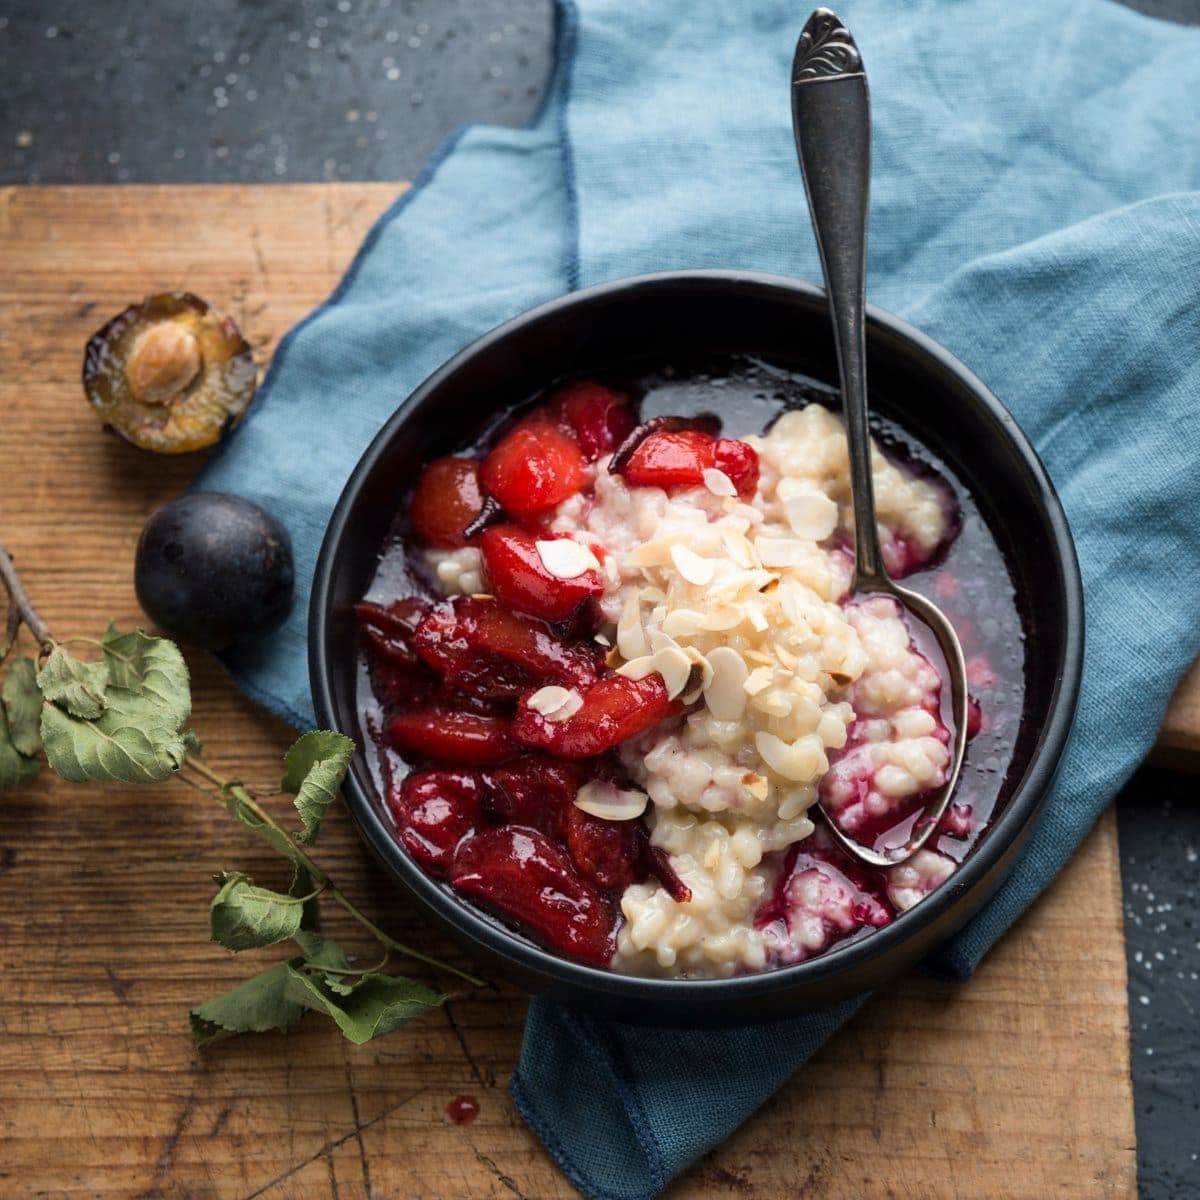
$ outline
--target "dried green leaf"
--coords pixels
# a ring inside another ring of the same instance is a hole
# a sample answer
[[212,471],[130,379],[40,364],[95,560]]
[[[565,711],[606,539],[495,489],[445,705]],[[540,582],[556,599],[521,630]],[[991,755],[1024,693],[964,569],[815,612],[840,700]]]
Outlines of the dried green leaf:
[[303,906],[299,900],[256,885],[249,877],[238,872],[223,877],[221,887],[210,905],[210,927],[212,940],[233,951],[266,947],[290,938],[300,930]]
[[293,878],[288,895],[301,901],[302,916],[299,927],[306,932],[316,928],[318,917],[317,887],[310,872],[303,863],[295,862]]
[[42,698],[37,683],[37,666],[31,657],[19,657],[10,664],[3,686],[2,695],[11,740],[16,749],[26,757],[35,756],[41,748],[39,721]]
[[109,669],[106,661],[88,662],[74,658],[63,646],[56,646],[36,677],[36,684],[45,700],[60,706],[71,716],[84,720],[98,719],[107,708],[106,691],[109,680]]
[[294,804],[301,818],[303,828],[296,838],[303,844],[311,844],[316,838],[322,818],[335,798],[354,751],[354,742],[349,737],[332,731],[315,731],[304,734],[290,749],[285,757],[286,771],[281,785],[283,790],[294,795]]
[[338,995],[327,984],[288,962],[288,997],[304,1007],[331,1017],[348,1040],[355,1044],[362,1044],[392,1032],[414,1018],[425,1014],[440,1006],[447,998],[408,978],[368,972],[347,994]]
[[116,687],[105,693],[106,708],[96,719],[79,719],[49,702],[43,705],[41,717],[41,736],[50,766],[59,776],[72,782],[115,781],[130,783],[156,782],[170,778],[184,761],[185,748],[172,714],[165,712],[156,701]]
[[113,622],[102,640],[104,658],[108,668],[110,685],[120,687],[152,700],[172,714],[178,729],[189,719],[191,709],[189,674],[186,664],[177,645],[166,638],[152,637],[140,629],[122,635]]
[[309,966],[338,971],[347,971],[351,968],[348,957],[340,945],[332,939],[324,938],[314,932],[303,929],[292,937],[301,950],[305,963]]
[[33,778],[37,775],[40,764],[38,759],[24,756],[14,745],[4,707],[0,704],[0,791],[13,789],[23,782]]
[[290,997],[291,973],[296,960],[277,964],[235,988],[191,1010],[190,1019],[195,1046],[202,1048],[219,1036],[247,1032],[284,1031],[305,1012],[305,1007]]

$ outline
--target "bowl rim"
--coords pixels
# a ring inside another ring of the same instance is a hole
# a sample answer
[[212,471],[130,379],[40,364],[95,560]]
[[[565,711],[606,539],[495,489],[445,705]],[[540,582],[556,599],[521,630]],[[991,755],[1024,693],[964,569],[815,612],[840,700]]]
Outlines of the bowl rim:
[[[1024,464],[1050,529],[1064,624],[1047,716],[1034,745],[1025,772],[986,834],[955,874],[920,904],[869,936],[840,944],[812,959],[747,975],[715,979],[658,978],[627,975],[562,957],[511,931],[498,920],[455,897],[410,860],[352,765],[343,784],[347,805],[361,835],[400,885],[480,952],[495,955],[553,985],[627,1002],[660,1000],[685,989],[689,1001],[751,999],[824,981],[889,954],[939,920],[953,905],[996,867],[1037,815],[1048,793],[1073,724],[1081,683],[1084,644],[1083,587],[1074,542],[1059,496],[1031,442],[991,390],[945,347],[889,311],[867,305],[867,344],[883,335],[908,344],[921,360],[921,369],[939,373],[972,394]],[[339,565],[339,552],[360,492],[419,404],[473,358],[518,332],[571,308],[595,304],[632,291],[667,290],[686,284],[779,293],[824,302],[824,289],[809,281],[767,273],[736,270],[695,269],[664,271],[624,277],[556,297],[509,319],[460,350],[417,386],[379,430],[353,469],[331,514],[314,572],[308,619],[308,653],[311,689],[319,727],[336,728],[333,675],[329,652],[330,598]]]

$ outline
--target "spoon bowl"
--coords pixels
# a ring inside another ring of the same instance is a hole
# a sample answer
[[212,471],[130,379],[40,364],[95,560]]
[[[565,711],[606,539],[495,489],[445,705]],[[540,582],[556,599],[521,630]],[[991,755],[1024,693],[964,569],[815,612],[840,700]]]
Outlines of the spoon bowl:
[[943,783],[933,793],[902,845],[874,849],[851,839],[821,805],[816,806],[835,840],[856,859],[875,867],[892,867],[914,856],[934,834],[950,802],[960,772],[966,748],[968,696],[965,658],[955,628],[935,604],[891,579],[883,562],[875,511],[867,396],[865,333],[865,289],[870,157],[870,102],[862,58],[848,29],[832,11],[820,7],[811,14],[798,41],[792,70],[792,104],[794,137],[825,279],[838,363],[848,444],[855,531],[854,594],[884,594],[895,598],[908,614],[927,627],[938,644],[950,683],[954,731],[951,757]]

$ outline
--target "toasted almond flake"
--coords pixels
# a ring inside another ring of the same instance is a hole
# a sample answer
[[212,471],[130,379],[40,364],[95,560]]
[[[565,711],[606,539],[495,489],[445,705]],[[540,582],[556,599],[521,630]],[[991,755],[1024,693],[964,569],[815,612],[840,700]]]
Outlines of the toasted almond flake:
[[703,624],[704,614],[695,610],[680,608],[667,613],[661,624],[662,631],[674,638],[693,636],[701,631]]
[[564,721],[575,715],[581,709],[583,702],[582,697],[577,691],[552,685],[541,688],[528,698],[528,706],[542,715],[547,720],[555,723]]
[[671,558],[680,575],[689,582],[697,586],[705,586],[712,581],[717,566],[713,560],[703,558],[686,546],[676,543],[670,549]]
[[787,568],[795,565],[803,553],[803,544],[794,539],[757,536],[753,542],[764,567]]
[[766,764],[779,775],[793,782],[812,783],[829,768],[820,739],[812,734],[799,738],[790,744],[772,733],[760,731],[755,736],[755,745]]
[[748,603],[745,607],[746,616],[752,626],[756,632],[761,633],[765,632],[769,627],[769,623],[763,612],[761,604],[755,603]]
[[600,570],[600,563],[591,549],[570,538],[559,538],[551,540],[539,540],[535,542],[535,547],[545,569],[555,578],[564,579],[576,578],[590,570]]
[[658,650],[652,657],[653,669],[661,675],[670,700],[679,696],[687,689],[692,667],[690,659],[677,645]]
[[718,646],[706,656],[712,671],[712,680],[704,689],[705,702],[711,714],[719,720],[735,721],[741,718],[745,710],[746,694],[743,686],[750,673],[741,655],[730,646]]
[[769,666],[760,666],[749,673],[742,686],[747,695],[754,696],[771,685],[774,675],[773,669]]
[[797,536],[819,541],[829,537],[836,527],[838,518],[838,506],[824,493],[815,490],[810,493],[795,495],[785,500],[783,506],[787,522]]
[[574,804],[583,811],[600,819],[616,821],[636,819],[644,813],[649,801],[648,795],[642,791],[621,789],[609,781],[593,780],[583,785],[578,791],[574,799]]
[[612,644],[609,638],[603,634],[599,633],[594,635],[593,640],[598,644],[606,648],[611,647]]
[[717,605],[705,614],[702,626],[705,631],[722,632],[735,628],[743,620],[743,615],[740,609],[732,605]]
[[[729,557],[740,567],[749,569],[755,566],[757,560],[753,554],[751,545],[742,532],[726,527],[721,530],[722,543]],[[725,522],[726,526],[731,523]]]
[[770,667],[774,665],[774,659],[759,649],[755,648],[749,648],[744,651],[744,656],[749,662],[753,662],[759,665]]
[[668,649],[680,649],[674,638],[660,629],[651,629],[648,634],[650,650],[652,654]]
[[620,666],[623,661],[623,657],[618,649],[614,647],[609,649],[605,655],[605,665],[611,669],[615,669]]
[[731,479],[723,472],[715,468],[707,468],[702,471],[702,476],[705,487],[716,496],[732,497],[736,496],[737,490]]
[[666,565],[670,560],[670,547],[668,543],[659,541],[652,541],[640,544],[627,557],[627,562],[634,566],[641,568],[652,568]]
[[649,649],[641,622],[640,599],[639,592],[635,588],[628,595],[617,626],[617,646],[624,658],[631,660],[639,658],[647,654]]
[[749,794],[758,801],[765,801],[767,796],[769,784],[765,776],[748,771],[743,777],[742,782]]
[[630,660],[616,668],[616,673],[634,680],[640,680],[651,674],[655,669],[653,656],[648,654]]
[[783,666],[789,671],[793,672],[797,669],[798,663],[797,657],[781,644],[776,642],[774,646],[774,650],[776,657]]
[[471,598],[480,601],[489,601],[494,598],[491,593],[475,592],[471,594]]
[[541,688],[532,694],[527,701],[527,706],[542,715],[546,715],[562,707],[567,701],[570,694],[567,688],[555,685],[550,685]]

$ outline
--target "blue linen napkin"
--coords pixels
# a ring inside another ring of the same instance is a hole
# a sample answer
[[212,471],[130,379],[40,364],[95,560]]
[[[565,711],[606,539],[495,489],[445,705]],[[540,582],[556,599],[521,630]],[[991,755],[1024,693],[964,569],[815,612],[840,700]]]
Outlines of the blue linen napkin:
[[[895,4],[882,0],[846,0],[841,10],[863,52],[872,84],[875,123],[869,294],[946,344],[994,390],[1033,439],[1057,485],[1077,540],[1087,599],[1087,651],[1079,718],[1044,821],[997,898],[934,958],[933,969],[961,979],[1052,878],[1151,745],[1171,690],[1200,647],[1200,190],[1200,143],[1195,136],[1194,98],[1200,94],[1200,31],[1163,23],[1102,0],[1046,0],[1034,7],[992,0]],[[469,129],[455,136],[373,231],[335,295],[282,342],[252,412],[198,485],[239,492],[267,506],[286,522],[297,550],[298,606],[280,634],[227,660],[242,688],[298,726],[312,722],[304,652],[307,590],[328,513],[362,449],[402,399],[439,363],[493,325],[568,289],[635,272],[676,267],[744,267],[820,279],[789,129],[788,66],[807,9],[779,0],[744,6],[709,0],[557,0],[557,66],[544,107],[528,130]],[[521,1111],[579,1190],[601,1200],[655,1197],[675,1174],[737,1127],[857,1008],[858,1001],[773,1025],[711,1032],[644,1030],[597,1020],[535,999],[511,1090]]]

